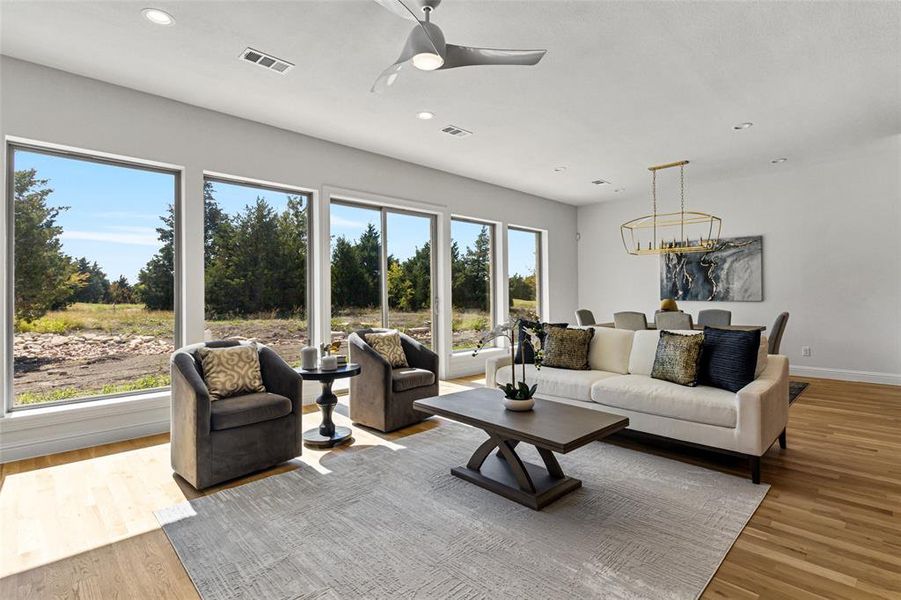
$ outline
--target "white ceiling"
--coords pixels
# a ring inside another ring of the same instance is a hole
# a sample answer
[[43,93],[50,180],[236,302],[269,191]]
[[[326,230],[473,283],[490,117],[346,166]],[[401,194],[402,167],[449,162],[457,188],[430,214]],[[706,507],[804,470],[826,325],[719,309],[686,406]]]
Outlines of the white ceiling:
[[[0,2],[4,54],[565,202],[580,205],[619,197],[614,188],[642,194],[648,187],[647,165],[690,158],[690,176],[695,180],[744,175],[761,169],[788,168],[841,146],[901,131],[901,2],[614,2],[445,0],[432,17],[451,43],[508,48],[548,48],[548,55],[536,67],[474,67],[435,72],[408,71],[382,96],[368,92],[373,81],[396,57],[411,26],[370,0],[216,2],[212,1]],[[248,45],[297,64],[283,77],[237,59]],[[178,20],[173,27],[152,26],[139,13],[148,4],[168,11]],[[476,132],[472,137],[457,140],[438,131],[450,123]],[[422,122],[414,117],[420,109],[436,112],[436,120]],[[756,124],[746,131],[734,132],[731,125],[747,120]],[[769,160],[784,155],[791,160],[775,168]],[[613,182],[609,187],[590,184],[598,177]]]

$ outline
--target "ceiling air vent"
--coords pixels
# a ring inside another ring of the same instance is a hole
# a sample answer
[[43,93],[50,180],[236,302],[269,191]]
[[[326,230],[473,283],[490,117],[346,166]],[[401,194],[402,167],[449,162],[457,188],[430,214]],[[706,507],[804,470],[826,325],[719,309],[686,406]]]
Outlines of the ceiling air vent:
[[248,47],[240,56],[241,59],[275,72],[283,74],[295,66],[293,64],[260,51]]
[[444,128],[441,131],[449,135],[456,137],[467,137],[473,134],[472,132],[453,125],[449,125]]
[[592,184],[597,185],[603,185],[610,184],[610,182],[602,179],[598,179],[591,182]]

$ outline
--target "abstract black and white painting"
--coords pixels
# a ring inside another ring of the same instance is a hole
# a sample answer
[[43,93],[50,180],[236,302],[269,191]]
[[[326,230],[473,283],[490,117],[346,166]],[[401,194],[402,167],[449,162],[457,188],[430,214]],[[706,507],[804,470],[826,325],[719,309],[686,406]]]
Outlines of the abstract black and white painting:
[[707,253],[663,254],[660,261],[660,297],[689,301],[763,301],[762,278],[762,235],[720,239],[715,248]]

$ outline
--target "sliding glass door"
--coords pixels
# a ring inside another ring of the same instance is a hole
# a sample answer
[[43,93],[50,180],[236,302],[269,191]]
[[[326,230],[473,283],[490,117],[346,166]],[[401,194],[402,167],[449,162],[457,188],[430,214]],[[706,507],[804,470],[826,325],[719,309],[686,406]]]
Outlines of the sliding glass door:
[[428,347],[432,347],[433,300],[432,283],[432,246],[434,217],[426,215],[385,211],[385,217],[387,249],[386,264],[387,305],[386,326],[402,331]]
[[340,353],[347,353],[346,337],[354,330],[370,327],[389,327],[398,329],[431,348],[433,337],[434,308],[432,247],[435,233],[435,218],[431,215],[332,200],[330,207],[331,263],[331,340],[340,343]]

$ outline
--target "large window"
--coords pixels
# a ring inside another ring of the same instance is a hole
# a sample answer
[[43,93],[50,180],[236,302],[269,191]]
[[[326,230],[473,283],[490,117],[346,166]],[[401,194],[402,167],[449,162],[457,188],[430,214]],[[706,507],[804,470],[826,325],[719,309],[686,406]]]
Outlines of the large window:
[[507,239],[509,310],[510,319],[523,318],[537,321],[541,314],[540,300],[541,296],[540,250],[541,244],[541,236],[540,232],[509,227]]
[[309,195],[273,187],[208,178],[204,182],[205,229],[205,317],[208,336],[214,339],[247,339],[259,341],[271,347],[291,364],[299,363],[299,350],[308,343],[309,330],[307,305],[308,275],[308,221]]
[[494,325],[493,308],[493,269],[494,225],[454,218],[451,222],[452,306],[453,351],[461,351],[475,348],[480,337]]
[[434,219],[432,215],[332,201],[330,213],[331,233],[331,270],[332,340],[341,342],[341,352],[346,352],[346,336],[354,330],[366,327],[392,327],[431,347],[433,337],[432,246]]
[[13,276],[13,408],[164,388],[169,385],[169,356],[174,347],[176,321],[174,311],[175,227],[178,178],[175,173],[16,146],[10,152],[14,176],[10,196]]

